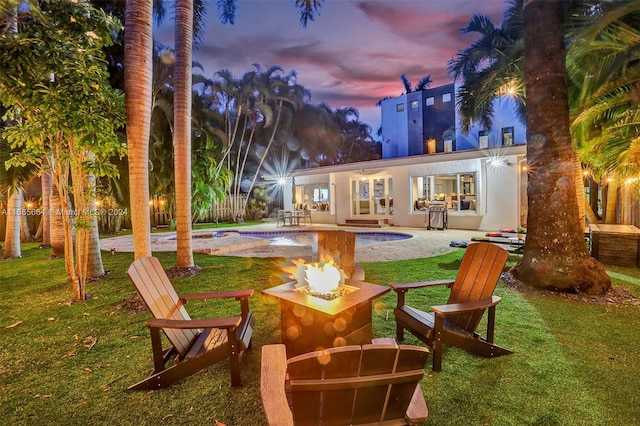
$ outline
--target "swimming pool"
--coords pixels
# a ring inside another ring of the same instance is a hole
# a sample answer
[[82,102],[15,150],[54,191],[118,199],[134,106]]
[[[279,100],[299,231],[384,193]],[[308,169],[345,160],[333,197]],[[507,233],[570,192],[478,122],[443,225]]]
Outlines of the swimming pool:
[[[277,246],[308,246],[313,244],[317,236],[317,232],[300,230],[292,231],[274,231],[252,232],[238,232],[239,235],[243,236],[269,239],[270,245]],[[412,235],[408,234],[393,232],[355,232],[356,236],[356,247],[360,247],[377,243],[403,240],[412,238]]]

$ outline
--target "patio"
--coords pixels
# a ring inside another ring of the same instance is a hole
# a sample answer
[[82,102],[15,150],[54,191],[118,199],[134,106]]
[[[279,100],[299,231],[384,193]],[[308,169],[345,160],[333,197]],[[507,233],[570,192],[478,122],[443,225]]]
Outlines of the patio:
[[[457,250],[449,246],[450,242],[454,240],[461,240],[470,241],[472,237],[479,237],[484,236],[485,232],[469,230],[448,230],[442,231],[400,227],[393,227],[382,229],[375,229],[376,232],[400,232],[413,235],[410,239],[395,241],[383,242],[362,247],[356,247],[355,260],[358,263],[398,260],[431,257]],[[267,240],[233,234],[234,228],[213,228],[206,231],[194,231],[194,235],[210,235],[214,232],[221,232],[228,235],[220,238],[194,238],[193,243],[193,250],[201,253],[230,256],[267,258],[272,257],[292,257],[301,256],[301,247],[270,246]],[[176,251],[175,232],[151,234],[152,252],[167,252]],[[133,252],[133,240],[131,235],[101,239],[102,250],[109,251],[114,248],[117,252]],[[242,232],[261,231],[280,231],[274,222],[265,222],[264,224],[239,228]],[[337,226],[324,224],[311,227],[304,226],[304,230],[336,229]],[[339,227],[341,229],[357,232],[366,232],[371,230],[360,227],[355,228]]]

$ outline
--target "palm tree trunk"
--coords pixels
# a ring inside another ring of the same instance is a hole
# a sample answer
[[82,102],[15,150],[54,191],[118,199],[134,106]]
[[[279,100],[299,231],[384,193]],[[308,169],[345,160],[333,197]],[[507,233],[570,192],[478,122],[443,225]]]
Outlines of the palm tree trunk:
[[618,183],[615,177],[608,181],[607,185],[606,198],[606,205],[604,221],[605,224],[613,224],[617,223],[616,218],[616,210],[618,195]]
[[511,272],[521,281],[531,286],[564,291],[580,291],[596,294],[606,293],[612,284],[601,263],[591,257],[584,242],[583,229],[579,219],[575,180],[575,157],[569,129],[569,110],[567,96],[567,79],[565,65],[566,54],[563,36],[564,14],[562,0],[524,0],[525,77],[527,98],[526,120],[527,130],[527,156],[532,172],[529,177],[527,190],[528,204],[527,236],[523,256]]
[[[102,253],[100,249],[100,243],[97,214],[92,214],[90,221],[88,232],[87,253],[87,257],[86,278],[95,278],[103,276],[105,273],[102,260]],[[88,207],[91,212],[96,212],[96,205],[95,190],[92,190],[92,193],[88,203],[89,203]],[[91,188],[95,188],[95,176],[91,175],[88,178],[88,184]]]
[[[41,174],[42,203],[43,214],[41,218],[42,230],[42,246],[47,247],[51,245],[50,228],[50,213],[51,205],[50,207],[51,185],[51,176],[50,172],[46,171]],[[43,165],[45,164],[43,161]]]
[[[33,240],[30,229],[29,230],[28,216],[24,213],[20,218],[20,241],[25,242],[32,242]],[[25,204],[24,199],[20,201],[23,208],[23,212],[25,211],[24,208]]]
[[22,191],[19,189],[8,189],[6,225],[4,250],[3,259],[13,259],[21,257],[20,235],[20,231],[22,207]]
[[50,233],[50,243],[52,250],[52,257],[64,257],[65,238],[61,203],[60,202],[60,197],[56,184],[51,185],[51,190],[49,198]]
[[586,219],[586,195],[584,189],[584,176],[582,168],[582,163],[578,152],[574,150],[574,180],[576,188],[576,192],[578,207],[578,216],[582,227],[584,228],[587,226]]
[[598,203],[599,199],[599,189],[600,187],[596,180],[590,175],[588,179],[589,181],[589,204],[590,208],[598,222],[595,221],[591,223],[598,223],[601,219],[598,214],[599,207]]
[[191,120],[192,98],[192,73],[191,69],[192,59],[193,17],[193,0],[176,0],[175,31],[176,58],[174,66],[174,151],[175,173],[177,250],[176,257],[176,266],[180,268],[187,268],[193,266],[191,215]]
[[272,132],[268,142],[267,146],[263,155],[261,158],[255,173],[252,180],[250,187],[248,191],[248,195],[243,204],[243,212],[246,207],[251,191],[253,188],[258,177],[260,171],[264,162],[268,155],[271,146],[275,138],[278,127],[280,120],[283,103],[284,102],[280,101],[279,102],[278,110],[275,122],[274,121]]
[[[28,218],[27,214],[22,214],[21,213],[20,220],[20,242],[32,242],[33,240],[29,227]],[[20,191],[21,200],[20,201],[22,209],[21,212],[26,213],[26,208],[25,210],[26,203],[24,199],[24,195],[23,191]]]
[[131,216],[134,244],[134,254],[135,258],[151,256],[149,193],[149,166],[148,162],[151,110],[152,74],[152,1],[145,1],[127,0],[125,11],[125,47],[124,51],[125,73],[125,100],[127,115],[127,135],[129,170],[129,179],[131,199]]

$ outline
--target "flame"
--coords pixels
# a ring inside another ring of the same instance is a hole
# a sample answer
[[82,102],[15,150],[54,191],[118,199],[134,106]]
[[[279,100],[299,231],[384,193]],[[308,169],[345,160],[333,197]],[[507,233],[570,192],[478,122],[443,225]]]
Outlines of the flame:
[[313,291],[322,294],[331,294],[331,292],[337,289],[341,279],[342,274],[338,268],[331,264],[328,263],[323,265],[313,264],[308,264],[306,267],[306,281]]
[[331,255],[323,255],[318,262],[310,263],[306,263],[304,259],[292,260],[292,265],[282,267],[282,270],[289,275],[289,277],[295,279],[299,285],[307,284],[313,292],[320,294],[329,294],[338,287],[340,283],[344,283],[345,278],[349,276],[339,268],[339,265]]

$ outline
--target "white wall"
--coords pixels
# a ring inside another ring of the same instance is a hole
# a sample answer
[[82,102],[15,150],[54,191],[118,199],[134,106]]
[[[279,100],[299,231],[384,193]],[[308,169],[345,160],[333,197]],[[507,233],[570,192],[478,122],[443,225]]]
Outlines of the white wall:
[[388,217],[389,223],[396,226],[417,227],[425,227],[425,213],[413,210],[412,178],[419,176],[431,176],[441,174],[476,173],[476,193],[477,207],[475,211],[449,211],[449,228],[493,231],[503,228],[517,228],[519,224],[519,204],[520,196],[518,164],[527,150],[524,146],[510,148],[511,155],[501,156],[503,165],[499,167],[491,167],[489,159],[493,153],[488,151],[475,151],[475,158],[470,158],[471,153],[461,154],[443,154],[436,156],[412,157],[410,161],[406,160],[367,162],[358,163],[358,169],[353,164],[350,170],[341,171],[339,166],[324,168],[315,174],[311,171],[305,171],[304,175],[296,176],[296,184],[328,182],[330,186],[331,202],[331,214],[319,213],[313,216],[314,223],[334,223],[343,224],[350,218],[351,188],[351,179],[360,179],[363,169],[368,177],[392,177],[393,183],[394,213]]

